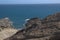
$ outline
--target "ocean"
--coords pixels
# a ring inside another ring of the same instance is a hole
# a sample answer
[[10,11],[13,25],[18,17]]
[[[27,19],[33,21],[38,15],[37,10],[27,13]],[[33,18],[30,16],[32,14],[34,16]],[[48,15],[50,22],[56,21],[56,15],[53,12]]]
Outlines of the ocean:
[[25,23],[25,20],[31,18],[37,17],[42,18],[44,18],[49,15],[53,14],[57,12],[60,12],[60,4],[8,4],[10,5],[6,4],[0,4],[0,18],[2,18],[6,17],[10,18],[11,21],[13,21],[15,28],[22,28],[24,23]]

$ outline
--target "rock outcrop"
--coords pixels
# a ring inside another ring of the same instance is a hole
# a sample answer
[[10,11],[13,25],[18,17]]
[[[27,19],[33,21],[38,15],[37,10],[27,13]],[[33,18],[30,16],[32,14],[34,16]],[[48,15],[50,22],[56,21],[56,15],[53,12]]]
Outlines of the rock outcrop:
[[[60,13],[56,13],[56,14],[51,15],[42,20],[42,19],[39,19],[39,18],[32,18],[31,19],[27,21],[27,23],[25,24],[25,28],[21,30],[19,30],[17,33],[10,37],[3,40],[55,40],[54,38],[56,38],[56,40],[59,40],[57,37],[59,37],[60,38],[60,33],[59,36],[58,35],[56,35],[57,32],[60,32]],[[56,36],[57,36],[57,37]]]
[[9,28],[5,29],[1,31],[0,32],[0,40],[6,39],[7,38],[15,34],[18,30],[12,28]]
[[6,28],[13,28],[13,24],[11,20],[10,22],[10,19],[6,17],[1,19],[0,20],[0,31]]
[[11,20],[10,22],[10,19],[6,17],[7,18],[0,19],[0,40],[6,39],[7,38],[15,34],[18,30],[13,27],[13,24]]

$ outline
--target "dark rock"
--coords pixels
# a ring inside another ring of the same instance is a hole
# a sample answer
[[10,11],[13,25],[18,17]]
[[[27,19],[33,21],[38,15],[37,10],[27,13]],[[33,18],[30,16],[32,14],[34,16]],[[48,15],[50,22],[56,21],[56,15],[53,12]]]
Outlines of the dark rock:
[[48,40],[60,40],[60,32],[55,32],[57,33],[53,33],[55,34],[49,38],[51,39]]

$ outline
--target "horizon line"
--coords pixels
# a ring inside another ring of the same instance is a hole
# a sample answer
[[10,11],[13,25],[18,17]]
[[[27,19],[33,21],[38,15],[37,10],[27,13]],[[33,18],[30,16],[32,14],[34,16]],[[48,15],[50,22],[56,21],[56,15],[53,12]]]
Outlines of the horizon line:
[[[48,3],[48,4],[60,4],[60,3]],[[41,3],[41,4],[47,4],[47,3]],[[10,5],[10,4],[6,4],[6,5]],[[5,5],[5,4],[2,4],[2,5]],[[1,4],[0,4],[1,5]],[[13,4],[12,5],[13,5]]]

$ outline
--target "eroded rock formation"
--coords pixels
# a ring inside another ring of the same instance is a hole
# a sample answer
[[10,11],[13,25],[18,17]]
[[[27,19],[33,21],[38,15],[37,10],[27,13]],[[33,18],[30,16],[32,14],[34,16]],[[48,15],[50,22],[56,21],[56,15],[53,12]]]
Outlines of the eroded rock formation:
[[[56,40],[58,40],[58,38],[57,37],[59,37],[60,38],[60,33],[59,36],[58,35],[54,35],[55,33],[60,32],[60,13],[56,13],[56,14],[51,15],[45,18],[44,20],[38,18],[32,18],[31,19],[27,21],[27,23],[25,24],[25,28],[21,30],[19,30],[17,33],[10,37],[3,40],[53,40],[53,39],[55,40],[54,38],[56,38]],[[56,36],[57,36],[57,37]]]
[[4,18],[0,19],[0,40],[2,40],[11,36],[15,34],[18,30],[13,27],[13,24],[11,20],[10,22],[10,19],[6,17],[7,18]]
[[13,24],[11,20],[10,22],[10,19],[6,17],[1,19],[0,20],[0,31],[6,28],[13,28]]

